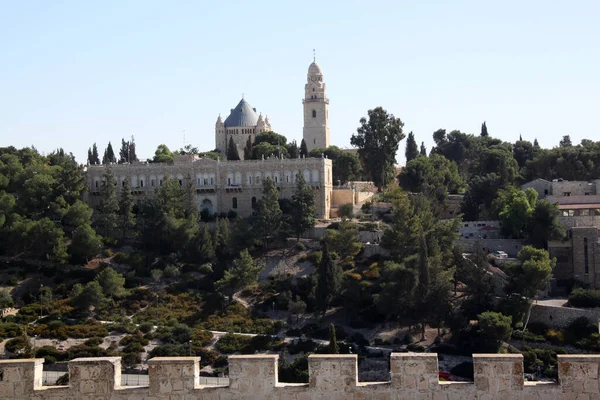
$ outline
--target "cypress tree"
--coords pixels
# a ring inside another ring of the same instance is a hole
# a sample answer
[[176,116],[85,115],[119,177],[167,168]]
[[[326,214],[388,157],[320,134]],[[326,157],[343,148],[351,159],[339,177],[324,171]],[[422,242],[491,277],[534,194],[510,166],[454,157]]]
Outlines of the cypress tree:
[[317,270],[316,304],[316,308],[324,315],[330,303],[338,293],[340,288],[342,272],[338,264],[334,262],[329,252],[327,241],[323,241],[322,250],[322,258]]
[[131,163],[139,161],[137,156],[136,153],[136,148],[134,138],[132,135],[131,140],[129,143],[129,162]]
[[414,159],[418,157],[419,153],[419,150],[412,131],[408,134],[407,138],[405,152],[406,159],[406,163],[407,163]]
[[424,144],[424,142],[421,143],[420,151],[420,155],[423,156],[427,156],[427,150]]
[[98,215],[96,221],[97,225],[102,229],[105,236],[109,236],[113,230],[117,228],[119,220],[118,214],[119,210],[119,204],[116,192],[115,178],[111,168],[110,167],[106,167],[103,177],[103,182],[100,194],[101,200],[98,209]]
[[94,143],[92,147],[92,157],[93,165],[98,165],[100,164],[100,160],[98,150],[96,143]]
[[121,164],[130,162],[129,161],[129,142],[126,142],[122,137],[121,148],[119,152],[119,159],[118,163]]
[[245,160],[249,160],[252,159],[252,149],[253,145],[252,142],[251,137],[248,137],[248,139],[244,148],[244,158]]
[[227,152],[226,157],[227,155],[227,160],[240,160],[239,152],[238,151],[237,147],[234,142],[232,136],[230,136],[228,144]]
[[88,148],[87,160],[87,164],[89,165],[93,165],[94,163],[92,152],[91,148]]
[[299,149],[296,141],[294,139],[288,146],[288,150],[289,158],[298,158],[299,153]]
[[275,237],[280,229],[282,222],[282,212],[279,203],[279,192],[273,181],[268,178],[264,180],[263,191],[263,195],[260,204],[256,220],[256,226],[258,231],[262,236],[264,241],[268,246],[269,237]]
[[299,153],[300,157],[300,158],[304,158],[308,157],[308,152],[306,143],[304,139],[302,139]]
[[102,164],[107,165],[107,164],[116,163],[116,159],[114,151],[111,142],[109,142],[107,147],[105,150],[104,155],[102,160]]
[[485,137],[489,136],[485,120],[482,124],[481,129],[481,134],[479,134],[483,137]]
[[314,190],[306,184],[303,174],[298,174],[296,191],[292,197],[293,208],[292,213],[292,225],[297,237],[298,242],[302,233],[314,226],[316,222],[315,215],[316,211]]

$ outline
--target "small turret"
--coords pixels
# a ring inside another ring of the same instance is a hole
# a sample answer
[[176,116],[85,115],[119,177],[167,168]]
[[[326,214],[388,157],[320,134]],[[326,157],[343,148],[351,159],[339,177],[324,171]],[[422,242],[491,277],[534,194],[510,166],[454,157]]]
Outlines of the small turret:
[[220,113],[216,122],[216,127],[223,127],[224,125],[223,121],[222,120]]

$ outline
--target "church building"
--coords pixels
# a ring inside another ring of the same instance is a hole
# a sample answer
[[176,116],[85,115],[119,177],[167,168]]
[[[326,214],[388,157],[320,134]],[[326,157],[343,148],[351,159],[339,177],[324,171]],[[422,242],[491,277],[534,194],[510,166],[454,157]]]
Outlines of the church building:
[[[131,189],[136,197],[153,197],[157,187],[161,186],[165,176],[177,180],[181,186],[193,188],[199,213],[205,210],[211,214],[222,214],[233,212],[242,217],[250,216],[262,196],[263,181],[270,178],[277,185],[281,198],[291,198],[296,188],[296,176],[300,173],[315,192],[316,217],[329,219],[332,194],[332,161],[324,157],[287,159],[275,157],[261,160],[248,160],[228,161],[225,157],[230,137],[238,149],[241,158],[248,139],[253,143],[257,134],[272,130],[269,118],[257,112],[243,97],[224,122],[219,115],[215,127],[215,146],[223,155],[222,159],[216,160],[201,158],[196,155],[175,155],[173,164],[142,162],[111,165],[115,178],[114,184],[122,189],[125,179],[129,181]],[[328,105],[322,71],[315,60],[309,67],[303,103],[304,121],[303,137],[309,151],[315,148],[329,147],[330,143],[328,116]],[[87,165],[87,181],[89,188],[88,203],[92,206],[98,206],[106,165]]]

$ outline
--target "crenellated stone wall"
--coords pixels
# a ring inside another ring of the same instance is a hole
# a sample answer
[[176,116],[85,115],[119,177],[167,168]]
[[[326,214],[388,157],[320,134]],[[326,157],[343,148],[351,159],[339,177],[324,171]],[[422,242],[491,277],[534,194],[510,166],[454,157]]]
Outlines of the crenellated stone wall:
[[453,400],[477,399],[566,400],[600,399],[599,373],[600,355],[558,355],[558,383],[523,382],[523,359],[521,355],[485,354],[474,355],[474,382],[440,382],[437,355],[430,353],[392,353],[390,361],[391,382],[360,383],[357,378],[357,355],[309,355],[309,383],[303,384],[278,382],[277,355],[237,355],[229,357],[230,385],[220,387],[204,387],[199,384],[199,357],[154,358],[149,361],[149,386],[131,387],[120,387],[121,359],[116,357],[74,359],[69,364],[70,386],[42,386],[43,359],[0,360],[0,399],[67,400],[83,399],[96,400],[154,400],[197,399],[213,400],[238,399],[275,399],[298,400],[321,399],[333,400],[352,399],[408,399]]

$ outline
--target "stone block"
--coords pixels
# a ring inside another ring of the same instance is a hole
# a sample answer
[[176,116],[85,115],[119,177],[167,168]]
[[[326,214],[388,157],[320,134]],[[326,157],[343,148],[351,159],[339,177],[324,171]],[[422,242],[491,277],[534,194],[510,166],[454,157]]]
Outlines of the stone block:
[[230,388],[234,392],[242,394],[252,394],[257,395],[270,392],[278,383],[278,377],[277,364],[279,355],[236,355],[228,357],[229,366]]
[[357,355],[313,355],[308,356],[309,368],[309,386],[314,387],[325,392],[334,391],[350,391],[356,386],[358,381],[357,372]]
[[474,381],[477,391],[486,392],[490,393],[494,396],[498,396],[507,391],[519,391],[523,390],[524,380],[522,363],[524,358],[519,354],[473,354],[474,370]]
[[80,395],[84,396],[95,395],[110,395],[116,388],[120,387],[121,381],[121,357],[102,357],[100,358],[81,358],[75,359],[69,362],[69,381],[71,389]]
[[22,396],[33,393],[34,390],[38,390],[42,387],[43,359],[24,359],[20,360],[0,360],[0,393],[4,396]]
[[148,367],[150,392],[155,394],[159,393],[166,394],[166,393],[179,394],[187,393],[199,387],[199,367],[200,357],[159,357],[148,360]]
[[421,391],[438,388],[439,383],[439,372],[437,354],[433,353],[392,353],[390,357],[390,367],[392,386],[396,388],[411,389],[418,389]]

